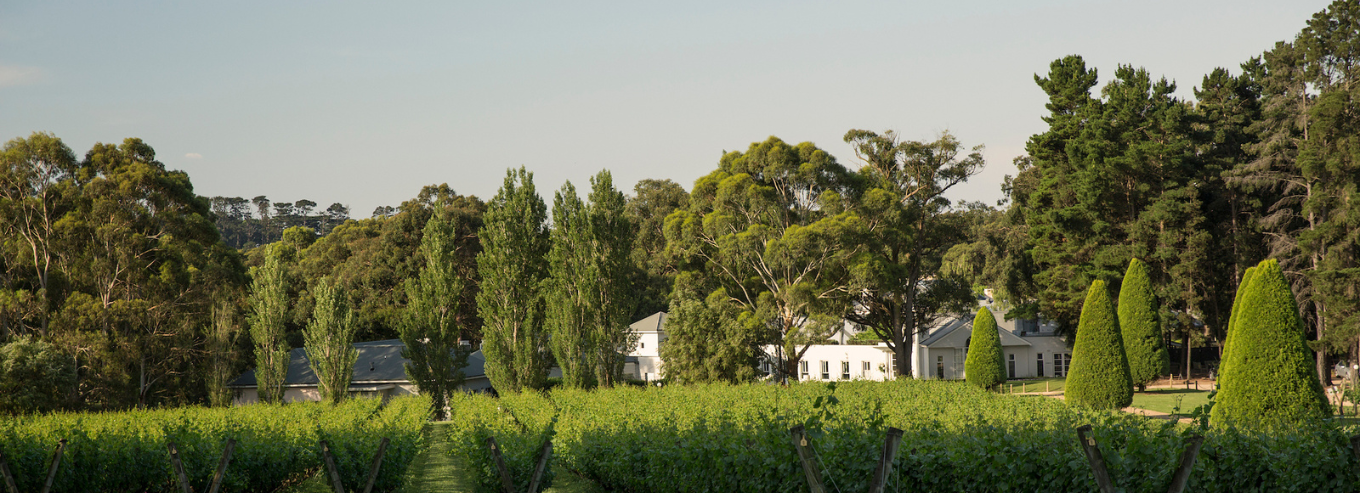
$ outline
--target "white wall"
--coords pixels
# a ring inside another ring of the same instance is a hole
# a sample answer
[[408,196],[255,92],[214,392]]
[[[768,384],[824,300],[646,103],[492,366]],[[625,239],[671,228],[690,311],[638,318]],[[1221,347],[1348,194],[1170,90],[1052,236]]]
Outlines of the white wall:
[[[801,361],[807,363],[809,371],[807,377],[803,378],[800,371],[799,380],[819,381],[864,380],[887,380],[887,370],[891,368],[891,353],[886,351],[886,346],[868,345],[815,345],[809,347]],[[829,371],[825,379],[821,370],[823,361],[826,363]],[[843,363],[849,363],[849,378],[845,378]],[[767,353],[772,353],[775,349],[771,346],[766,348]],[[867,362],[868,370],[863,369]]]

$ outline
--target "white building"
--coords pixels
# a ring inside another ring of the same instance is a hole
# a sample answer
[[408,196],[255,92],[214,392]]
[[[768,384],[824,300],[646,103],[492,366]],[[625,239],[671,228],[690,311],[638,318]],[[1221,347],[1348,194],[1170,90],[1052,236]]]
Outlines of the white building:
[[638,346],[627,356],[624,369],[624,375],[635,379],[647,381],[661,379],[662,363],[659,352],[659,348],[667,338],[664,329],[664,325],[668,316],[666,312],[658,312],[630,325],[632,332],[638,336]]
[[[990,303],[984,303],[997,320],[1003,352],[1009,378],[1025,378],[1065,376],[1071,360],[1071,352],[1064,340],[1053,332],[1055,326],[1050,323],[1039,324],[1032,321],[1018,320],[1005,320],[1004,313],[1000,312]],[[960,318],[948,321],[929,333],[919,337],[912,357],[915,374],[918,378],[931,379],[964,379],[966,374],[964,366],[972,329],[972,320]]]
[[[804,381],[810,380],[829,381],[854,380],[886,380],[892,377],[892,351],[883,343],[870,345],[862,344],[833,344],[809,346],[799,363],[797,380]],[[761,366],[761,370],[768,374],[774,369],[770,360],[765,360]],[[775,346],[765,346],[765,354],[775,354]]]

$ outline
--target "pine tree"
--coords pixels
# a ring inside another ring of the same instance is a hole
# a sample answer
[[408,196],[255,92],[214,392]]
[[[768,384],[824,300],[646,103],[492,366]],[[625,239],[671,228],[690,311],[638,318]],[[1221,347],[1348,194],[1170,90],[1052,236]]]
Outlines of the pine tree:
[[327,277],[322,277],[313,288],[315,303],[312,319],[303,332],[304,341],[310,365],[318,380],[318,389],[324,401],[339,405],[347,396],[358,354],[353,344],[357,328],[348,296],[342,288]]
[[1133,387],[1118,321],[1104,282],[1097,280],[1092,283],[1082,308],[1073,351],[1073,359],[1066,383],[1065,399],[1069,404],[1100,409],[1116,409],[1127,407],[1132,401]]
[[425,264],[416,278],[408,279],[405,285],[408,303],[403,313],[400,335],[405,347],[401,355],[408,360],[404,369],[422,395],[431,395],[434,420],[441,421],[446,418],[445,410],[448,396],[463,383],[464,375],[461,369],[466,366],[468,353],[461,345],[460,306],[465,284],[464,279],[456,272],[459,243],[454,240],[458,225],[455,217],[445,206],[436,206],[434,214],[427,222],[423,230],[420,250],[424,257]]
[[1163,342],[1158,312],[1158,303],[1153,291],[1145,263],[1134,257],[1130,263],[1121,285],[1118,307],[1119,324],[1133,385],[1141,391],[1145,389],[1148,383],[1169,372],[1169,357]]
[[494,388],[501,392],[518,392],[524,389],[539,389],[544,387],[550,359],[547,354],[547,331],[543,328],[544,302],[540,291],[547,273],[546,256],[550,247],[547,225],[547,208],[533,186],[532,175],[522,167],[518,171],[508,170],[502,187],[488,204],[479,236],[483,250],[477,257],[478,271],[482,278],[481,289],[477,296],[478,311],[483,321],[483,353],[486,359],[485,371]]
[[1268,259],[1258,265],[1242,295],[1235,324],[1229,337],[1231,353],[1225,353],[1228,377],[1222,381],[1211,416],[1212,422],[1218,426],[1265,427],[1293,424],[1306,419],[1324,418],[1330,415],[1330,407],[1312,365],[1311,355],[1304,339],[1303,325],[1294,296],[1276,259]]
[[994,387],[1008,379],[998,327],[994,316],[987,307],[980,307],[974,320],[971,337],[965,362],[965,372],[967,381],[985,389]]
[[285,273],[282,266],[282,255],[281,246],[276,244],[267,248],[265,263],[262,267],[252,269],[253,280],[249,300],[251,311],[249,318],[251,336],[255,344],[256,376],[259,401],[269,403],[281,403],[283,399],[283,387],[290,359],[290,349],[285,338],[284,325],[289,309]]

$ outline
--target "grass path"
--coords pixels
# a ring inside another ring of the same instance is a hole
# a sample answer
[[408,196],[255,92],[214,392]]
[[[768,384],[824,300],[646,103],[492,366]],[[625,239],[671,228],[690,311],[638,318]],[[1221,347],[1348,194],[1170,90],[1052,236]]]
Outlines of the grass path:
[[[431,423],[424,429],[426,446],[413,460],[407,472],[406,485],[398,491],[405,493],[448,492],[471,492],[474,486],[463,473],[458,460],[449,453],[450,447],[447,436],[447,423]],[[553,487],[546,489],[545,493],[600,493],[604,491],[596,484],[554,465],[555,478]],[[319,474],[290,489],[285,493],[331,493],[324,474]]]

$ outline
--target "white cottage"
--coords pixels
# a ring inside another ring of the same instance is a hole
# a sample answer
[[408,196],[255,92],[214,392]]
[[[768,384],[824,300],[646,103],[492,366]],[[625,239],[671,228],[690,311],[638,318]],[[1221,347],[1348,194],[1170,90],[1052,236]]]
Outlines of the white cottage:
[[630,325],[630,329],[638,338],[637,347],[626,356],[624,371],[624,375],[638,380],[650,381],[660,379],[662,371],[662,364],[659,349],[666,339],[664,325],[668,316],[666,312],[657,312]]
[[[999,313],[991,303],[984,303],[997,320],[1008,378],[1025,378],[1065,376],[1071,359],[1070,350],[1064,340],[1053,332],[1054,327],[1051,323],[1038,324],[1031,321],[1004,319],[1004,313]],[[926,379],[965,379],[964,365],[971,337],[972,319],[959,318],[947,321],[937,329],[917,338],[912,359],[916,377]]]

